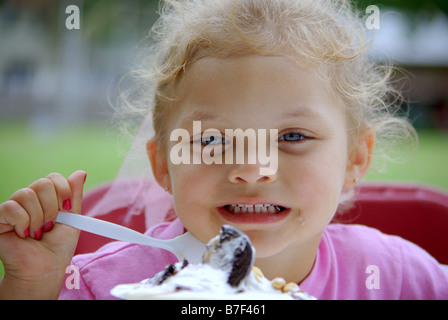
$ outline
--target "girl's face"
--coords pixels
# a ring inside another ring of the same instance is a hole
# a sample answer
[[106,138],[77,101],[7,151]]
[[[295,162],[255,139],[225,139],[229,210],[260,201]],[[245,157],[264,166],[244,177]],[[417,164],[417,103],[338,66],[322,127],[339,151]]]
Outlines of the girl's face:
[[[170,160],[170,150],[178,141],[169,142],[166,154],[166,170],[163,181],[173,191],[176,212],[186,228],[201,241],[206,242],[219,233],[222,224],[230,224],[245,232],[251,239],[256,250],[257,258],[270,257],[286,250],[296,250],[303,246],[319,242],[323,229],[331,220],[338,206],[338,201],[343,187],[350,185],[355,177],[351,175],[348,159],[348,142],[346,118],[342,108],[333,101],[329,83],[321,78],[316,70],[303,68],[284,57],[247,56],[224,58],[205,58],[198,61],[188,70],[182,83],[182,93],[168,124],[169,130],[181,128],[186,129],[193,140],[198,141],[199,137],[193,137],[193,120],[201,122],[202,132],[211,128],[219,130],[223,138],[214,136],[214,143],[226,142],[225,129],[268,129],[278,129],[278,169],[274,175],[260,175],[260,164],[235,164],[173,164]],[[264,212],[256,212],[257,204],[272,204],[276,206]],[[237,213],[234,204],[247,205]],[[202,148],[211,140],[203,137]]]

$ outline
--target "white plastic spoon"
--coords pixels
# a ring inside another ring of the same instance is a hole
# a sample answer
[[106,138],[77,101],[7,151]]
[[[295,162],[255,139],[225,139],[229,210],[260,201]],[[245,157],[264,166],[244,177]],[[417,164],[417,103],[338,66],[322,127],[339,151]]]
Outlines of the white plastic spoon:
[[205,244],[197,239],[188,232],[173,239],[164,240],[156,239],[120,225],[90,217],[64,212],[59,212],[57,217],[56,222],[65,224],[84,231],[117,240],[132,243],[157,247],[170,251],[181,261],[185,258],[191,263],[200,263],[202,259],[202,255],[205,249]]

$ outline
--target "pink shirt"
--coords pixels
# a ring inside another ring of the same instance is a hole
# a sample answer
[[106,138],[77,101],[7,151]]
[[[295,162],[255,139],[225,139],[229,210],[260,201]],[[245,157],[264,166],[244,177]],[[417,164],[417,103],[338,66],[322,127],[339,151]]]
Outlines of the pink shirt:
[[[358,225],[331,224],[327,226],[323,235],[312,271],[300,285],[301,288],[319,299],[448,299],[448,270],[423,250],[417,246],[399,237],[386,235],[375,229]],[[71,263],[78,267],[80,276],[79,289],[68,289],[64,283],[59,299],[113,299],[109,292],[116,285],[124,283],[134,283],[150,277],[161,270],[168,264],[174,263],[176,259],[171,253],[157,248],[126,243],[114,242],[103,247],[95,253],[76,256]],[[148,230],[146,234],[163,239],[172,238],[183,233],[184,228],[177,218],[173,223],[163,223]]]

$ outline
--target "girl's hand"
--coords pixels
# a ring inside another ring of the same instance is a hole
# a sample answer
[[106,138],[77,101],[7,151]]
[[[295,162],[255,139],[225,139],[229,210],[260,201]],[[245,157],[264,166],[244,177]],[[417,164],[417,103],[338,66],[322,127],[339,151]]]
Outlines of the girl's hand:
[[45,178],[37,180],[28,187],[21,189],[14,193],[8,201],[0,204],[0,260],[4,263],[5,275],[0,281],[0,298],[12,299],[16,298],[23,299],[56,299],[65,277],[65,269],[69,264],[73,255],[78,241],[79,231],[66,225],[54,224],[59,210],[80,214],[83,189],[86,176],[85,171],[76,171],[67,179],[55,172]]

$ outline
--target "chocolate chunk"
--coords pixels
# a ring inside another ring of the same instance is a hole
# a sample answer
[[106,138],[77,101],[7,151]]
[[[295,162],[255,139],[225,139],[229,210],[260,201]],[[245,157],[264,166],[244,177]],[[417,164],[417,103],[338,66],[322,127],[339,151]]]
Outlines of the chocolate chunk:
[[245,237],[245,235],[237,229],[229,225],[223,225],[221,231],[219,239],[219,243],[221,243],[222,245],[223,242],[230,241],[237,238],[244,237]]
[[164,270],[162,273],[158,274],[156,279],[154,279],[156,285],[161,285],[163,282],[174,274],[176,270],[174,266],[175,265],[168,265]]
[[188,266],[189,263],[187,259],[184,259],[181,267],[181,270],[185,268],[187,266]]
[[235,258],[232,270],[229,276],[228,281],[229,284],[234,287],[237,287],[241,282],[249,273],[252,267],[253,263],[253,253],[251,245],[248,241],[243,249],[238,248],[235,252]]
[[176,266],[173,264],[166,266],[166,268],[162,271],[157,274],[151,279],[150,283],[154,284],[155,285],[160,285],[166,280],[177,273],[179,271],[183,269],[187,266],[189,265],[188,260],[184,259],[180,268],[181,269],[176,269]]
[[207,251],[205,252],[203,262],[208,263],[214,267],[225,271],[229,273],[228,284],[236,288],[249,273],[252,267],[254,259],[253,250],[249,238],[243,233],[234,227],[227,225],[223,225],[219,237],[212,239],[207,246]]

